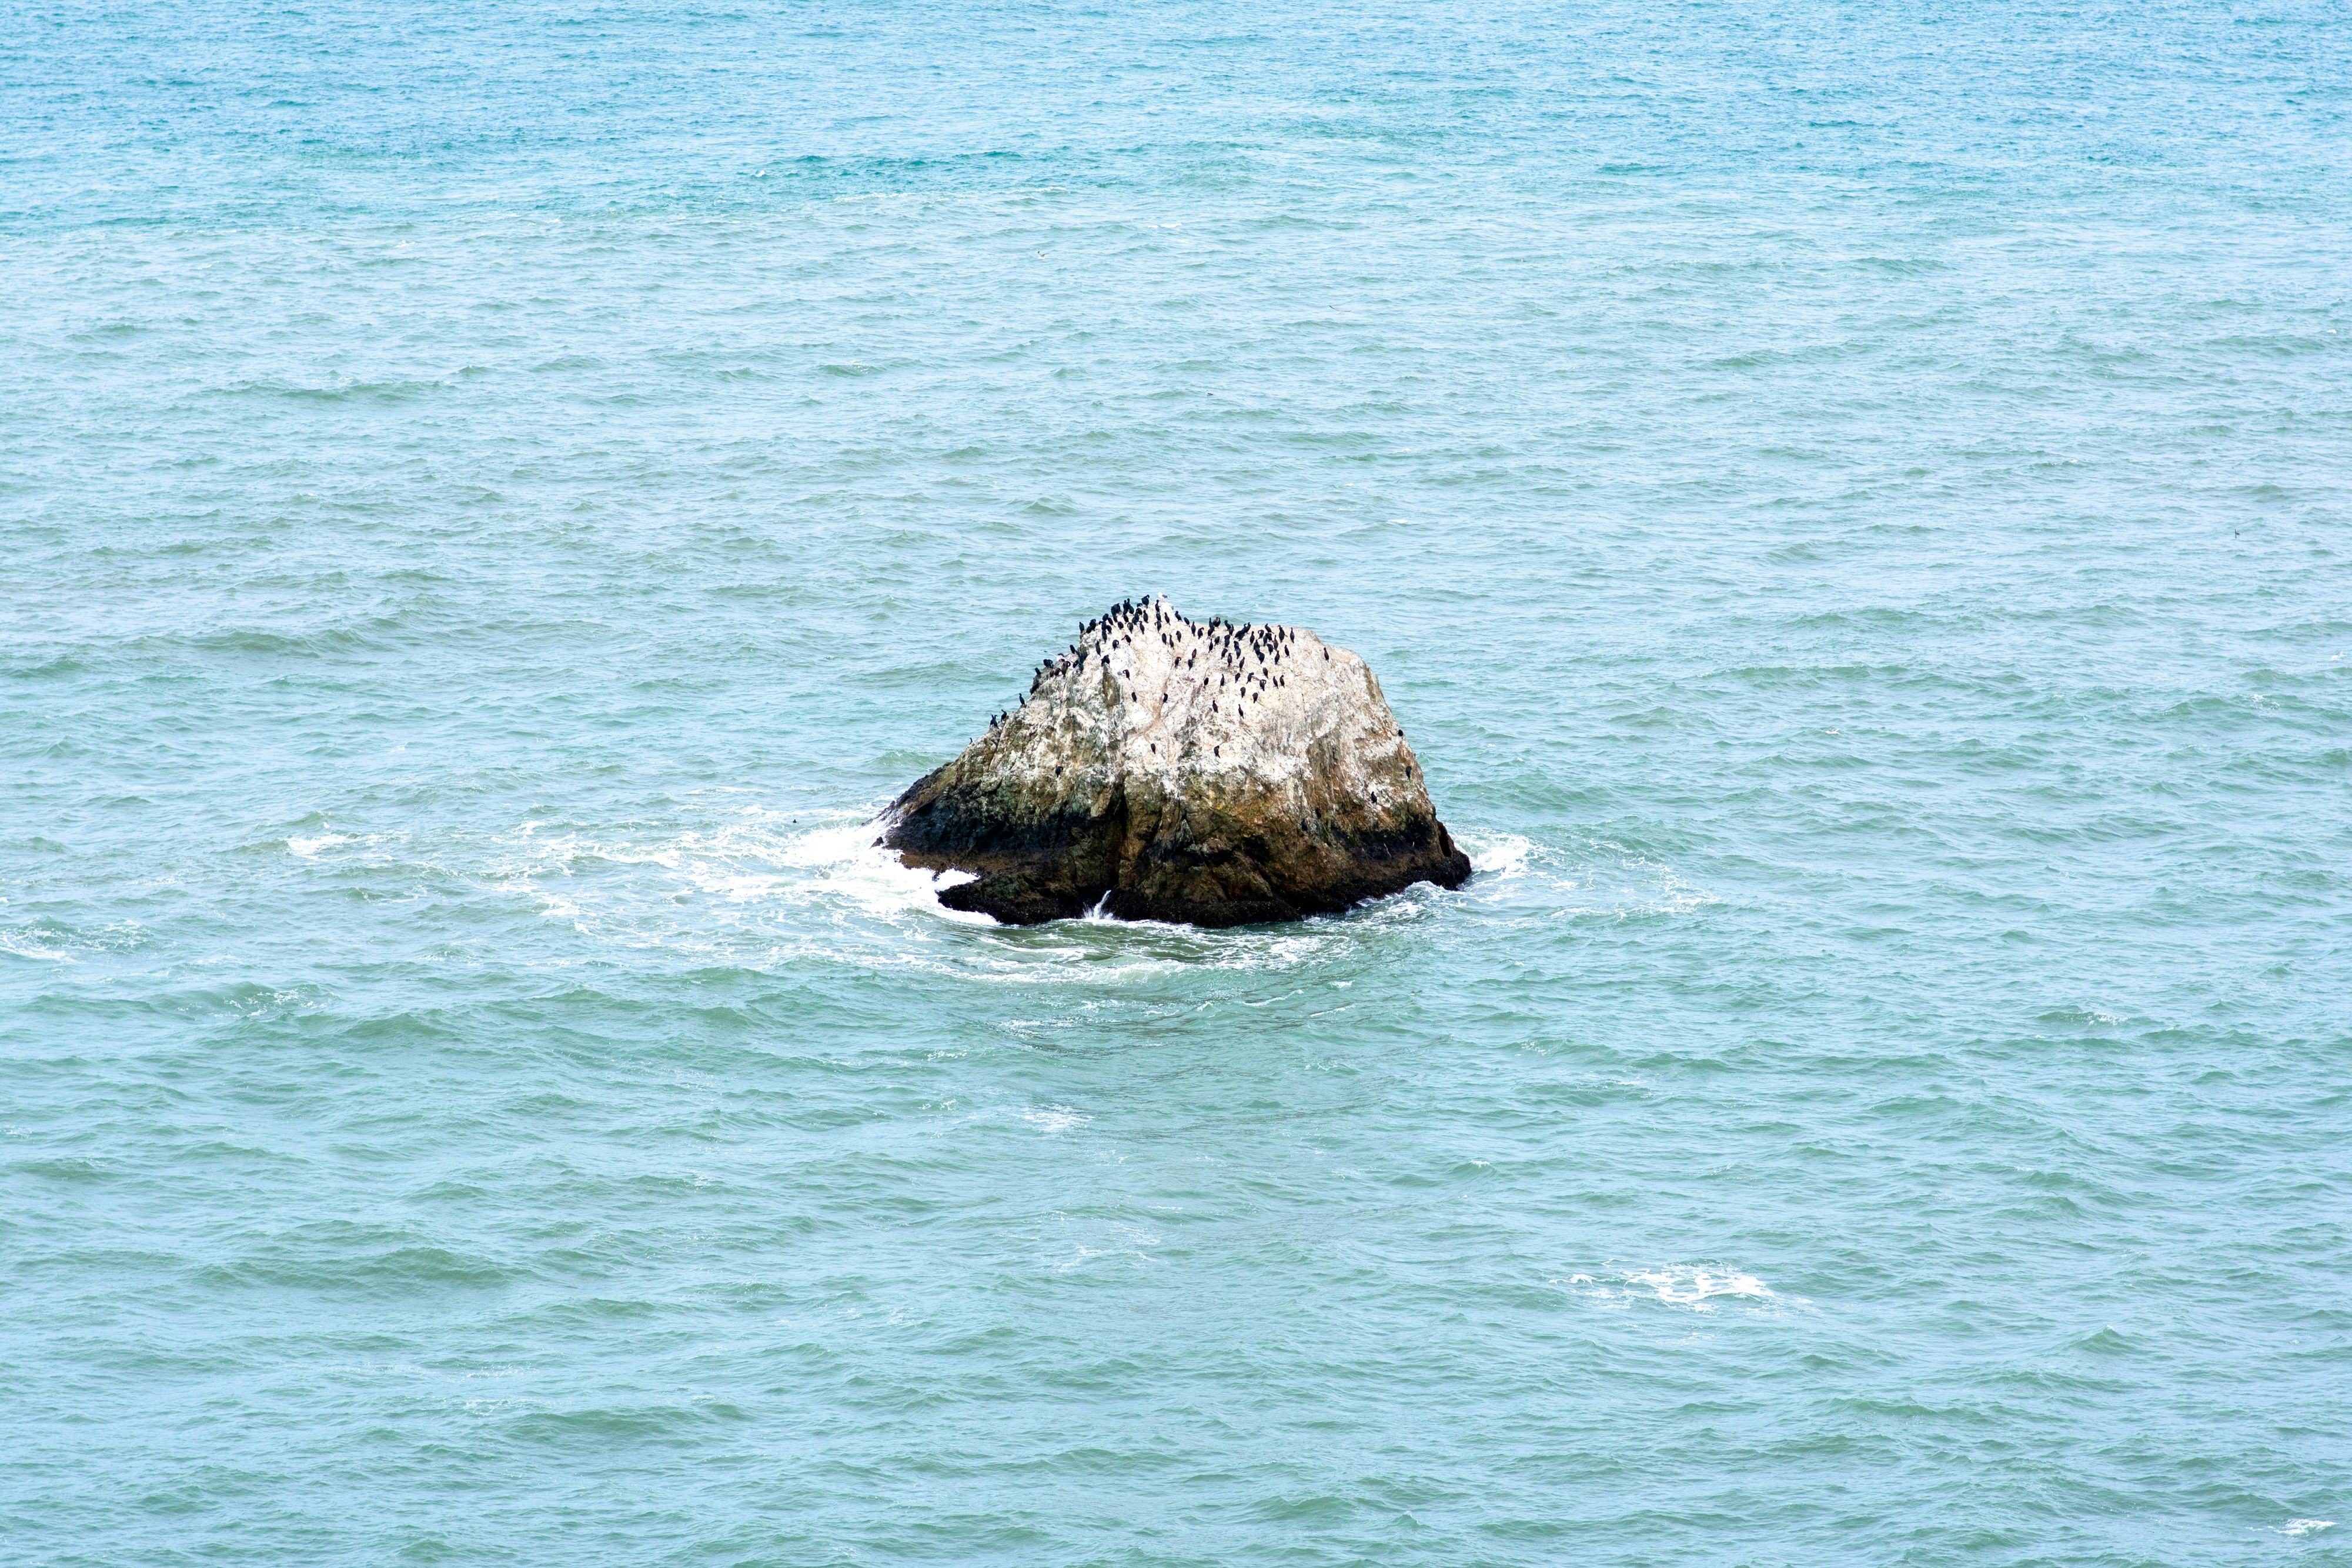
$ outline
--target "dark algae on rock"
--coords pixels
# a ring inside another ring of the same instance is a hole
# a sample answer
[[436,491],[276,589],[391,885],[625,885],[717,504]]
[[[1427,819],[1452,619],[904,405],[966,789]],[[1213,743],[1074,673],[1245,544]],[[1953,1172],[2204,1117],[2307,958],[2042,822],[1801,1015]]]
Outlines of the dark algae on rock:
[[1029,695],[950,762],[913,784],[885,814],[883,841],[909,866],[972,874],[940,894],[944,904],[1020,925],[1074,916],[1101,906],[1116,916],[1226,926],[1332,913],[1424,880],[1450,889],[1467,880],[1472,867],[1437,818],[1417,761],[1365,661],[1297,627],[1188,621],[1161,600],[1117,606],[1036,670]]

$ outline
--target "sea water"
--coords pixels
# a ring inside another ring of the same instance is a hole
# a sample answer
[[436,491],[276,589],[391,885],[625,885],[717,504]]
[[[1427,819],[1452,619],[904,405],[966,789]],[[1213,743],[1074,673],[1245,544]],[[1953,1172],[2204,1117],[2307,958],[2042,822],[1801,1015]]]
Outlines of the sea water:
[[[0,10],[0,1558],[21,1563],[1021,1564],[2314,1563],[2352,1562],[2352,23],[2340,5],[775,5],[185,4]],[[973,736],[1087,615],[1150,591],[1189,614],[1301,623],[1370,659],[1477,876],[1301,925],[1216,932],[1092,919],[1017,930],[952,914],[870,845],[875,811]]]

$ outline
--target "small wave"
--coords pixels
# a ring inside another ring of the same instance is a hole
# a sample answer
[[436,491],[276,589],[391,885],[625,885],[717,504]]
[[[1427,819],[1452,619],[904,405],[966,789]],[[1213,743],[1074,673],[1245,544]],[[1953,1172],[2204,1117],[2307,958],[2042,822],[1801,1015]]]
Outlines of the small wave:
[[2290,1520],[2277,1529],[2284,1535],[2299,1537],[2335,1527],[2335,1521],[2314,1518],[2300,1518]]
[[[1091,1238],[1092,1245],[1085,1241],[1072,1242],[1069,1253],[1050,1260],[1049,1265],[1057,1274],[1074,1271],[1099,1260],[1109,1260],[1138,1268],[1150,1262],[1150,1249],[1160,1244],[1160,1238],[1141,1225],[1116,1224],[1108,1227],[1108,1234],[1098,1234]],[[1068,1217],[1060,1217],[1069,1224]]]
[[136,921],[121,921],[93,928],[79,928],[47,920],[37,920],[28,924],[0,928],[0,953],[40,962],[72,964],[77,962],[76,953],[122,953],[145,946],[147,939],[146,928]]
[[1758,1308],[1788,1301],[1755,1276],[1738,1269],[1698,1265],[1669,1265],[1628,1270],[1601,1276],[1582,1272],[1551,1281],[1607,1307],[1623,1309],[1646,1301],[1702,1313],[1712,1313],[1723,1303],[1738,1303]]
[[2039,1015],[2038,1021],[2053,1024],[2081,1027],[2110,1027],[2129,1022],[2126,1016],[2086,1005],[2068,1004],[2053,1009]]
[[1070,1131],[1086,1124],[1091,1118],[1063,1106],[1056,1105],[1046,1107],[1025,1107],[1017,1113],[1019,1119],[1047,1133],[1055,1134]]
[[1471,859],[1475,875],[1464,893],[1520,907],[1535,902],[1528,914],[1560,918],[1621,918],[1687,913],[1719,902],[1717,895],[1688,884],[1670,867],[1628,847],[1599,839],[1564,846],[1541,845],[1514,832],[1481,832],[1474,829],[1454,835]]
[[1633,1284],[1650,1290],[1658,1300],[1671,1305],[1689,1306],[1701,1311],[1711,1310],[1709,1302],[1720,1298],[1772,1300],[1776,1293],[1752,1275],[1729,1270],[1719,1274],[1704,1268],[1673,1268],[1632,1272],[1625,1277]]
[[1505,833],[1476,839],[1465,834],[1460,840],[1469,854],[1475,873],[1482,876],[1517,876],[1525,872],[1533,846],[1529,841],[1519,835]]
[[0,931],[0,952],[32,960],[68,964],[75,962],[71,954],[62,948],[46,946],[35,936],[25,933]]
[[295,855],[305,858],[312,858],[322,849],[355,841],[350,835],[329,832],[315,837],[302,838],[290,838],[286,841],[288,849]]

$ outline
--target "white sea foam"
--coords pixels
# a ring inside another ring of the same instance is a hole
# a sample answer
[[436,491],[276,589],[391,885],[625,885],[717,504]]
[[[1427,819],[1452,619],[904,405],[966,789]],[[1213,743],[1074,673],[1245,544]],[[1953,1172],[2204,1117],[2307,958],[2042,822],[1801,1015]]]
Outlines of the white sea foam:
[[77,953],[125,953],[147,945],[147,929],[138,921],[123,920],[91,929],[61,929],[40,922],[11,930],[0,930],[0,953],[60,965],[78,963]]
[[[984,915],[945,909],[938,894],[970,876],[912,870],[878,844],[877,808],[819,812],[730,801],[726,814],[692,828],[623,822],[605,830],[542,819],[526,820],[496,840],[494,852],[440,867],[499,891],[528,893],[544,916],[609,949],[667,950],[711,963],[762,969],[809,960],[878,969],[922,968],[970,981],[1114,989],[1138,979],[1203,968],[1269,975],[1360,955],[1368,937],[1439,917],[1463,896],[1422,884],[1345,914],[1280,927],[1210,930],[1172,923],[1117,921],[1102,902],[1080,918],[1043,927],[1003,927]],[[1470,838],[1492,881],[1503,882],[1550,854],[1516,834]],[[1205,1005],[1239,1005],[1238,995]]]
[[[910,869],[877,842],[882,831],[871,810],[814,813],[748,804],[697,829],[643,831],[645,824],[622,823],[606,831],[534,818],[496,839],[496,852],[469,867],[447,867],[498,890],[528,892],[545,917],[567,923],[591,939],[633,949],[666,948],[760,969],[806,958],[881,968],[913,966],[978,980],[1115,987],[1130,979],[1202,967],[1274,973],[1360,952],[1367,936],[1436,917],[1456,896],[1423,884],[1346,914],[1280,927],[1210,930],[1180,924],[1115,919],[1102,900],[1079,918],[1043,927],[1003,927],[984,915],[946,909],[938,895],[971,875]],[[1506,860],[1521,856],[1525,841],[1510,840],[1501,849]]]
[[[761,905],[828,902],[883,919],[919,911],[961,924],[992,925],[986,916],[949,910],[938,904],[937,893],[971,878],[962,873],[933,873],[907,867],[876,842],[879,830],[866,817],[838,814],[820,826],[795,831],[769,820],[776,814],[752,807],[741,824],[636,841],[580,833],[536,838],[539,822],[524,823],[506,842],[516,853],[491,871],[494,876],[533,884],[547,876],[576,878],[599,868],[646,868],[667,873],[667,898],[688,893],[753,909]],[[542,892],[550,905],[576,906],[583,896],[576,886],[561,897]],[[643,900],[633,898],[613,915],[639,913]]]
[[1524,873],[1533,846],[1528,840],[1517,834],[1473,835],[1465,833],[1456,837],[1469,855],[1475,872],[1481,876],[1514,877]]
[[1668,1268],[1629,1272],[1625,1277],[1632,1284],[1649,1290],[1660,1301],[1671,1305],[1688,1306],[1703,1312],[1712,1310],[1710,1303],[1718,1299],[1769,1300],[1775,1293],[1751,1274],[1728,1270],[1718,1272],[1703,1268]]
[[2290,1520],[2278,1528],[2280,1533],[2290,1536],[2303,1536],[2335,1527],[2335,1521],[2314,1518],[2300,1518]]
[[313,858],[323,849],[355,841],[352,836],[332,832],[329,832],[313,837],[302,838],[290,838],[286,841],[288,849],[295,855],[305,858]]
[[1470,896],[1523,908],[1536,917],[1614,919],[1650,915],[1684,913],[1718,902],[1715,895],[1687,884],[1672,868],[1621,844],[1593,839],[1559,846],[1537,844],[1522,835],[1470,829],[1455,833],[1456,841],[1470,856],[1475,874],[1465,891]]
[[[773,863],[791,874],[772,879],[721,876],[705,887],[736,898],[770,894],[799,898],[814,896],[845,899],[869,914],[885,916],[918,911],[967,925],[993,925],[987,915],[948,909],[938,902],[938,893],[976,878],[962,872],[932,873],[905,866],[895,853],[879,846],[880,828],[869,819],[808,831],[787,838],[772,848]],[[730,844],[730,852],[761,859],[765,844]]]
[[0,951],[28,959],[69,964],[75,961],[68,951],[45,946],[29,934],[0,932]]
[[1665,1265],[1626,1270],[1601,1275],[1581,1272],[1551,1281],[1605,1307],[1624,1310],[1644,1301],[1708,1314],[1727,1304],[1760,1310],[1801,1299],[1782,1297],[1754,1275],[1736,1269],[1704,1265]]

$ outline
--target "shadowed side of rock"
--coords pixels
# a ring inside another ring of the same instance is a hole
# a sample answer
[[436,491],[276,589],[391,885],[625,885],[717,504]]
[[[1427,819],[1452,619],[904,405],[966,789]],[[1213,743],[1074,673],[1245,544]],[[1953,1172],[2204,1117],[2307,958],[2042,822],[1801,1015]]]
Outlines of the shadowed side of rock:
[[1116,916],[1226,926],[1335,912],[1423,881],[1457,887],[1472,869],[1434,813],[1417,764],[1370,672],[1357,656],[1294,628],[1191,622],[1155,602],[1123,606],[1087,627],[1068,651],[1040,666],[1029,697],[951,761],[909,787],[887,813],[884,841],[910,866],[970,873],[974,879],[943,891],[942,903],[1018,925],[1073,916],[1101,906]]
[[1055,802],[1034,811],[991,791],[960,789],[944,767],[923,778],[899,799],[885,843],[900,852],[902,862],[936,871],[958,870],[974,873],[975,880],[942,890],[940,900],[950,908],[986,913],[1009,924],[1030,924],[1086,915],[1118,883],[1125,830],[1124,801],[1115,797],[1097,813],[1076,802]]

